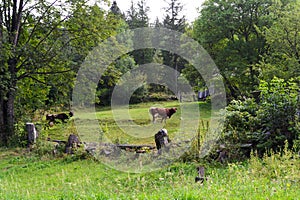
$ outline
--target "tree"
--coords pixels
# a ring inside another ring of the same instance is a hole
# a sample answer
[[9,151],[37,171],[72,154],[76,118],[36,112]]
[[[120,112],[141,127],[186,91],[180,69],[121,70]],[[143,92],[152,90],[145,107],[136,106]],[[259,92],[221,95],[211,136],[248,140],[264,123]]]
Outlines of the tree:
[[258,77],[259,73],[257,68],[254,67],[261,59],[261,55],[265,53],[268,48],[263,31],[271,26],[274,21],[269,10],[273,2],[269,0],[231,0],[227,1],[213,0],[207,0],[203,5],[200,16],[194,23],[194,37],[210,54],[219,68],[224,78],[227,87],[229,96],[236,98],[242,95],[247,95],[252,91],[257,89],[259,81]]
[[[268,81],[272,80],[274,76],[288,80],[291,78],[299,77],[300,75],[300,12],[300,5],[299,1],[296,1],[283,5],[279,2],[273,6],[274,12],[278,17],[272,26],[265,31],[266,39],[269,46],[269,50],[263,57],[263,59],[258,66],[261,70],[260,78]],[[279,6],[282,9],[278,9]]]
[[[134,6],[133,2],[131,2],[131,6],[129,10],[127,12],[126,21],[129,26],[130,29],[149,27],[149,18],[148,16],[149,8],[146,4],[145,0],[142,0],[137,3],[137,7]],[[140,43],[149,44],[152,42],[144,40],[144,38],[151,38],[146,36],[152,33],[146,32],[141,31],[135,35],[136,40],[135,40],[134,44],[135,50],[130,54],[133,56],[136,63],[141,65],[143,64],[150,63],[153,61],[154,51],[153,49],[139,49],[139,48],[142,44]]]
[[52,6],[57,2],[50,3],[44,2],[33,2],[33,5],[26,5],[28,2],[14,0],[12,1],[2,1],[0,5],[0,22],[1,32],[0,36],[1,46],[1,60],[1,75],[1,79],[0,118],[1,140],[3,144],[8,144],[10,138],[14,135],[15,113],[15,100],[18,90],[17,86],[19,82],[25,79],[31,79],[37,82],[43,82],[42,75],[49,74],[57,74],[66,73],[70,71],[62,59],[56,60],[57,57],[64,56],[57,51],[64,46],[63,41],[60,40],[64,34],[58,30],[58,25],[62,23],[66,18],[61,17],[61,11]]
[[109,66],[108,67],[101,77],[101,78],[98,84],[97,92],[97,96],[98,100],[97,103],[101,105],[109,105],[111,102],[111,98],[114,88],[119,81],[122,76],[123,75],[129,71],[137,67],[136,66],[134,59],[130,56],[128,55],[124,55]]
[[131,2],[131,6],[127,12],[126,18],[126,22],[128,23],[130,29],[132,29],[142,27],[148,27],[149,25],[149,18],[148,16],[149,8],[146,4],[145,0],[142,0],[137,3],[137,9],[135,6],[133,2]]
[[[193,88],[195,92],[206,89],[206,84],[204,80],[199,72],[192,64],[186,62],[185,67],[182,71],[182,76],[184,76],[188,81],[189,79],[189,83]],[[193,38],[193,34],[194,34],[192,25],[186,28],[186,30],[185,34],[192,38]],[[187,52],[191,49],[193,49],[193,45],[187,43],[182,46],[183,49]]]
[[171,0],[168,2],[168,6],[165,9],[166,14],[163,20],[163,26],[166,28],[181,32],[184,32],[185,30],[186,24],[186,20],[184,15],[180,16],[183,9],[183,5],[177,0]]
[[[169,29],[180,32],[184,33],[186,26],[186,21],[185,16],[180,16],[183,9],[183,7],[181,3],[177,0],[170,0],[167,7],[165,8],[166,14],[163,20],[163,27]],[[175,79],[176,81],[179,76],[182,69],[183,69],[186,62],[177,55],[173,53],[165,51],[162,51],[163,61],[164,59],[164,64],[175,69]],[[172,40],[170,41],[176,40],[175,36],[172,38],[168,38],[168,40]],[[180,48],[178,47],[173,47],[176,48]]]
[[112,5],[110,9],[111,12],[116,15],[120,15],[121,17],[122,13],[119,7],[118,6],[116,1],[113,1]]
[[[74,74],[78,68],[84,56],[82,52],[86,53],[94,44],[90,41],[100,41],[100,37],[104,38],[109,36],[111,32],[105,31],[114,26],[104,22],[106,21],[104,14],[91,17],[93,13],[88,11],[93,6],[88,6],[85,1],[80,0],[69,1],[59,5],[59,1],[31,1],[17,0],[7,1],[4,0],[0,2],[0,50],[1,54],[0,61],[0,137],[2,145],[8,145],[15,132],[14,127],[16,123],[16,110],[19,106],[17,101],[26,102],[26,98],[37,98],[48,95],[51,88],[59,89],[62,94],[67,96],[73,83]],[[40,100],[32,101],[30,107],[38,106],[47,98],[41,98]],[[101,28],[96,27],[95,20],[99,16]],[[104,35],[99,36],[102,31]],[[25,91],[29,91],[30,95]]]

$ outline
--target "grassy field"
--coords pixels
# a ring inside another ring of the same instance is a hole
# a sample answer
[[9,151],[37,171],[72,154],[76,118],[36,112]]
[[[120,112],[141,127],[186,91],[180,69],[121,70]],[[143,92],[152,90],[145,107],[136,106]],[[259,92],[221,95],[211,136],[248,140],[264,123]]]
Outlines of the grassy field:
[[67,157],[58,159],[40,158],[29,154],[25,154],[20,150],[12,150],[2,149],[0,153],[0,199],[20,199],[24,200],[45,199],[149,199],[242,199],[299,199],[300,193],[300,183],[299,158],[292,159],[288,157],[281,157],[277,155],[261,160],[254,157],[247,163],[235,163],[222,166],[218,166],[210,164],[205,164],[207,180],[202,184],[193,182],[196,175],[195,166],[200,165],[199,163],[175,163],[161,170],[149,173],[135,174],[119,172],[91,159],[85,160],[77,160],[71,157]]
[[[70,133],[77,133],[82,141],[88,143],[93,143],[93,148],[95,142],[101,143],[112,144],[149,145],[155,147],[154,135],[162,128],[166,128],[173,144],[178,146],[173,147],[165,158],[157,157],[157,151],[151,151],[146,154],[142,154],[138,155],[138,160],[136,153],[126,152],[121,152],[122,156],[113,157],[113,153],[111,156],[101,156],[103,151],[103,146],[96,146],[96,156],[108,165],[123,171],[132,172],[151,171],[159,168],[175,160],[183,154],[189,147],[191,142],[196,136],[201,122],[206,125],[211,118],[210,104],[203,102],[189,102],[181,104],[175,101],[169,102],[143,103],[131,105],[127,108],[123,106],[111,109],[107,107],[98,109],[96,113],[90,111],[82,110],[75,111],[74,122],[69,122],[69,125],[63,124],[55,126],[49,130],[45,131],[45,135],[53,139],[64,138],[65,141]],[[152,118],[148,111],[151,106],[164,107],[178,107],[177,112],[165,123],[160,123],[160,119],[156,124],[151,122]],[[106,153],[112,150],[108,148],[105,148]],[[98,131],[100,126],[103,131]]]
[[[43,146],[29,153],[26,149],[0,149],[0,199],[20,199],[24,200],[47,199],[146,199],[245,199],[300,199],[300,160],[299,155],[294,155],[286,149],[283,155],[271,154],[271,156],[260,159],[254,154],[248,162],[229,163],[222,165],[216,162],[209,163],[192,161],[185,163],[176,161],[156,171],[139,173],[128,173],[116,170],[114,166],[110,167],[91,157],[84,159],[79,154],[71,155],[60,154],[55,156],[49,151],[49,147],[42,141]],[[111,141],[118,140],[125,143],[153,143],[153,137],[135,138],[125,134],[121,136],[117,134],[126,131],[119,128],[114,121],[112,111],[107,108],[102,108],[96,113],[100,125],[106,128],[105,132]],[[136,125],[144,125],[151,124],[147,109],[153,104],[139,104],[130,106],[130,114]],[[55,126],[48,130],[44,130],[42,134],[46,137],[65,140],[69,134],[76,131],[72,122]],[[165,125],[173,138],[178,130],[178,124],[182,119],[180,110]],[[205,166],[207,180],[202,184],[194,182],[197,175],[196,166]],[[200,103],[201,120],[210,120],[210,104]],[[175,102],[161,102],[160,104],[167,107],[178,106]]]
[[[81,127],[86,134],[82,134],[81,136],[85,141],[93,137],[92,141],[99,138],[99,133],[94,134],[99,127],[103,130],[101,137],[105,137],[110,142],[114,143],[117,141],[122,144],[126,143],[135,144],[154,144],[153,136],[162,128],[167,128],[170,137],[174,137],[176,134],[180,134],[184,131],[188,132],[198,128],[199,121],[205,121],[205,123],[210,120],[210,104],[202,102],[194,102],[182,104],[181,105],[176,101],[169,102],[145,103],[130,105],[128,111],[122,107],[113,110],[109,107],[97,108],[97,112],[93,113],[88,111],[75,111],[75,116],[73,117],[75,125]],[[152,119],[148,111],[151,106],[164,107],[177,107],[178,109],[176,113],[171,117],[173,118],[167,120],[167,123],[151,123]],[[66,139],[69,134],[77,132],[76,128],[69,125],[62,124],[42,132],[50,137],[56,139]],[[199,109],[200,118],[194,115],[189,116],[188,113],[193,113],[195,108]],[[97,117],[97,122],[91,120]],[[182,127],[188,127],[186,131]]]

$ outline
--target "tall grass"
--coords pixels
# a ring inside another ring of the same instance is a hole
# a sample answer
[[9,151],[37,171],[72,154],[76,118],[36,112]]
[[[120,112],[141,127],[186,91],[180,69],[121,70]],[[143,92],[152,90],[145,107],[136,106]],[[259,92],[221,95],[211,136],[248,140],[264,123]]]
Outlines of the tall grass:
[[[159,199],[262,199],[298,199],[300,195],[299,187],[300,185],[300,164],[299,157],[288,151],[282,155],[276,154],[272,154],[261,159],[253,153],[249,161],[241,163],[232,163],[225,166],[221,166],[217,164],[199,163],[175,163],[161,170],[149,173],[134,174],[119,172],[93,160],[78,160],[74,161],[71,156],[61,159],[42,159],[31,154],[24,154],[20,152],[1,150],[0,155],[1,159],[0,164],[0,199],[22,199],[26,200],[45,199]],[[206,170],[206,175],[207,179],[203,184],[195,183],[194,179],[197,174],[195,168],[199,165],[204,165]]]

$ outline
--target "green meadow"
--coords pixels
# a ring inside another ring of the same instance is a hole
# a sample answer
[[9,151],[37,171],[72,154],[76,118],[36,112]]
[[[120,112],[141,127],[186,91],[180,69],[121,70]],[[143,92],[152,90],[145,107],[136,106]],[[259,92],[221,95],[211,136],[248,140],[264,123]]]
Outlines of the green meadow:
[[[272,153],[260,159],[253,152],[249,161],[221,164],[217,161],[191,160],[184,162],[179,159],[155,171],[138,173],[120,172],[116,166],[107,165],[94,157],[89,155],[82,156],[82,154],[67,155],[63,153],[56,155],[52,154],[50,142],[44,141],[47,136],[53,139],[67,140],[68,134],[76,132],[75,122],[71,121],[66,124],[58,124],[48,130],[42,130],[42,136],[38,142],[39,147],[30,151],[26,149],[0,149],[0,199],[20,199],[24,200],[47,199],[123,199],[215,199],[300,199],[300,157],[285,148],[282,155]],[[153,136],[155,132],[146,137],[139,138],[130,136],[116,124],[112,111],[108,108],[102,108],[97,110],[98,125],[105,129],[104,133],[112,142],[116,141],[128,144],[154,144]],[[135,126],[141,125],[156,126],[152,129],[163,127],[168,129],[172,140],[180,128],[178,124],[182,121],[181,114],[182,108],[164,124],[152,124],[148,111],[149,107],[155,104],[143,103],[145,104],[130,105],[129,111]],[[199,103],[201,119],[205,124],[210,118],[210,105],[205,103]],[[196,166],[204,166],[206,180],[202,183],[195,183],[196,171]],[[177,102],[160,102],[156,105],[168,107],[179,106]],[[195,123],[191,118],[186,120]],[[89,119],[89,113],[85,117]]]
[[[118,107],[111,109],[110,107],[100,108],[97,109],[96,115],[88,111],[80,111],[76,118],[74,115],[74,124],[83,128],[81,130],[87,134],[81,134],[85,139],[89,140],[89,138],[99,138],[95,133],[94,135],[95,129],[101,128],[100,135],[110,142],[114,143],[119,142],[117,143],[144,144],[154,144],[154,135],[162,128],[166,128],[171,138],[175,135],[186,134],[191,136],[195,134],[195,130],[200,126],[200,122],[209,122],[211,113],[210,110],[210,104],[204,103],[193,102],[180,104],[176,101],[164,101],[162,102],[158,102],[134,104],[127,107]],[[162,107],[175,107],[179,110],[165,123],[161,123],[161,119],[157,119],[156,123],[152,123],[152,117],[149,113],[149,109],[151,106]],[[91,118],[96,120],[91,122]]]

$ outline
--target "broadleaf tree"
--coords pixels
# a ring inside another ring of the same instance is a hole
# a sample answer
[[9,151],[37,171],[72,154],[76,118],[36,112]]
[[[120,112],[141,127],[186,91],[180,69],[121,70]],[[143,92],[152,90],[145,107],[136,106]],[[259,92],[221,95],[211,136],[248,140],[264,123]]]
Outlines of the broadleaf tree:
[[[0,73],[0,135],[1,145],[9,145],[12,139],[15,135],[15,126],[18,120],[16,114],[18,108],[20,115],[27,115],[26,111],[22,108],[36,109],[35,106],[42,106],[44,100],[49,100],[49,93],[53,88],[59,91],[61,96],[68,96],[72,87],[74,76],[81,63],[85,53],[96,44],[90,41],[99,41],[110,36],[116,25],[106,18],[104,14],[90,15],[95,13],[86,10],[97,8],[87,5],[85,0],[76,0],[63,2],[56,0],[52,1],[6,0],[1,0],[0,5]],[[97,16],[102,23],[98,24],[96,20]],[[39,98],[39,100],[33,100],[30,98]],[[66,103],[67,99],[62,101]],[[95,25],[102,26],[99,28]],[[23,103],[23,107],[19,105]]]
[[300,77],[300,5],[299,1],[290,2],[284,5],[282,5],[280,1],[272,7],[277,17],[276,21],[274,22],[272,26],[265,31],[266,39],[269,46],[269,51],[263,55],[263,60],[257,65],[261,70],[261,79],[268,81],[272,80],[274,76],[288,80],[291,78],[295,78]]
[[261,56],[268,50],[264,33],[264,30],[272,25],[274,19],[270,12],[270,8],[272,5],[272,0],[231,0],[227,1],[215,0],[207,0],[204,3],[200,12],[200,17],[194,22],[194,38],[199,41],[201,45],[205,48],[212,57],[223,75],[225,83],[228,89],[228,96],[236,98],[240,96],[249,95],[253,90],[257,89],[259,81],[258,77],[259,72],[255,65],[261,60]]

